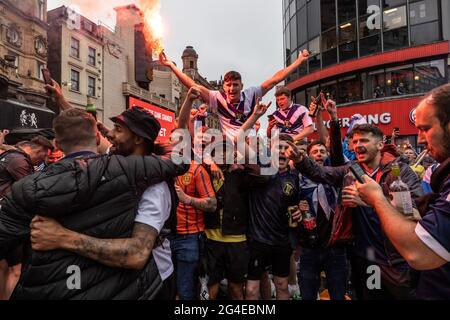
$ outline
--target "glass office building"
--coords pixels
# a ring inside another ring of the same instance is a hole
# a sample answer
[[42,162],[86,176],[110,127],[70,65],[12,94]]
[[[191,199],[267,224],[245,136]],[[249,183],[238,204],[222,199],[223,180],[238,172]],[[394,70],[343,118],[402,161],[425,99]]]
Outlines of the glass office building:
[[450,1],[446,0],[283,0],[283,19],[285,64],[289,65],[304,48],[311,52],[311,58],[287,79],[287,85],[292,91],[296,102],[307,105],[311,97],[323,91],[336,101],[340,108],[339,113],[344,119],[344,125],[353,114],[359,113],[370,118],[371,122],[381,126],[388,136],[394,127],[399,127],[402,134],[414,144],[416,131],[414,127],[412,111],[425,93],[436,87],[449,81]]

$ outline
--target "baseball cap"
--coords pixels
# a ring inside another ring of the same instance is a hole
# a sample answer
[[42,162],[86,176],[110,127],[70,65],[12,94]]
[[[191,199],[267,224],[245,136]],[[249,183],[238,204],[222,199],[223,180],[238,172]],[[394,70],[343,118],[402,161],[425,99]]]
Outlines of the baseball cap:
[[118,116],[109,119],[115,123],[119,121],[123,123],[135,134],[140,137],[153,142],[156,140],[159,135],[161,129],[161,125],[151,113],[147,110],[141,107],[137,106],[133,106],[132,108],[128,109]]

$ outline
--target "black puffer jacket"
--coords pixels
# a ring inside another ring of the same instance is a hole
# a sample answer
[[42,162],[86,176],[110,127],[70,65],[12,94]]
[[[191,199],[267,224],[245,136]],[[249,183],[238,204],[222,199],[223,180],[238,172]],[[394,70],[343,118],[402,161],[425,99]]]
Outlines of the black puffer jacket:
[[[143,270],[137,271],[106,267],[92,260],[67,251],[36,252],[31,249],[29,224],[36,214],[54,218],[66,228],[94,237],[108,239],[131,237],[138,203],[142,193],[148,186],[168,180],[185,173],[189,166],[185,165],[176,166],[170,159],[153,156],[139,157],[102,156],[88,159],[64,160],[49,167],[43,172],[31,175],[14,184],[12,190],[0,203],[0,260],[9,248],[25,243],[24,258],[21,277],[13,295],[12,299],[133,299],[148,298],[157,286],[158,273],[152,258]],[[71,275],[66,273],[71,265],[81,268],[81,290],[68,290],[67,280]]]

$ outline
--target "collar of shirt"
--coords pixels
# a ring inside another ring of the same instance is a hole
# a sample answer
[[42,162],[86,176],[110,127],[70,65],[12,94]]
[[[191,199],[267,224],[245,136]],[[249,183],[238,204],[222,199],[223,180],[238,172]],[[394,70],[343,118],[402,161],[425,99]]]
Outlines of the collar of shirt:
[[294,102],[292,102],[290,106],[284,111],[280,109],[279,111],[285,116],[289,113],[294,104]]
[[89,151],[79,151],[81,152],[76,152],[68,155],[63,159],[69,159],[84,158],[97,155],[96,154],[96,153]]

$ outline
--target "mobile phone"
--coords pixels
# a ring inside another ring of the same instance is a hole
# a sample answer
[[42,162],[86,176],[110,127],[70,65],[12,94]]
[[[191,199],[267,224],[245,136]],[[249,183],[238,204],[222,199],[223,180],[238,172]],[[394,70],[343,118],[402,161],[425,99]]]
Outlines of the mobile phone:
[[397,126],[396,128],[395,126],[394,131],[400,131],[400,130]]
[[355,177],[360,183],[365,183],[365,182],[362,177],[362,176],[366,174],[362,168],[358,163],[353,163],[349,168],[352,173]]
[[51,77],[50,72],[47,68],[43,68],[45,69],[42,69],[42,73],[44,80],[45,84],[48,85],[53,85],[53,81]]

